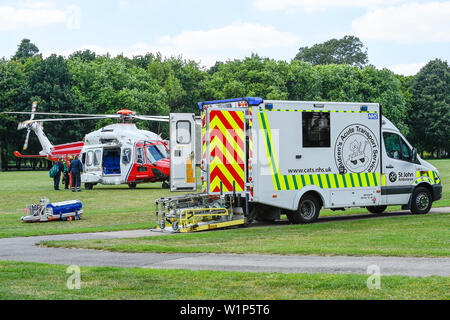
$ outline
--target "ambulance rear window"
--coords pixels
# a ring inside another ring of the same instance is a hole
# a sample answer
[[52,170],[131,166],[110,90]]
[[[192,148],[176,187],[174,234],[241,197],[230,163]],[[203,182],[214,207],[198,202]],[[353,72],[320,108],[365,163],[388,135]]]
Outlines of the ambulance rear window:
[[325,113],[317,112],[303,112],[302,116],[303,136],[303,148],[323,148],[331,146],[330,141],[330,113],[324,112]]
[[183,121],[185,120],[181,121],[178,121],[176,125],[177,139],[177,143],[180,144],[187,144],[191,143],[191,123],[188,121]]

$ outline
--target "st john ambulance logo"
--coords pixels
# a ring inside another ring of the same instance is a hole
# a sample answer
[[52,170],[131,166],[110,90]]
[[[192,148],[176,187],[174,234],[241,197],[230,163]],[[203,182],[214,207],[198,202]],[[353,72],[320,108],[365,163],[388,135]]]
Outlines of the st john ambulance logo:
[[363,125],[359,124],[355,124],[347,127],[340,133],[336,141],[335,148],[335,162],[340,174],[350,173],[375,172],[378,166],[379,152],[378,142],[370,129]]
[[391,172],[389,175],[389,180],[393,183],[397,181],[397,174],[395,172]]

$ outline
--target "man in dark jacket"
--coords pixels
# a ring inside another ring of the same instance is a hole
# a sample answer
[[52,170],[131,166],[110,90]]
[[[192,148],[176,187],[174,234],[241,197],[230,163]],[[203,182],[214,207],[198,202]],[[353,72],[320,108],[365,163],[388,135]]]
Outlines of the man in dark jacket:
[[81,193],[81,173],[83,170],[83,166],[81,162],[78,158],[78,156],[75,156],[75,159],[71,161],[69,168],[69,173],[73,174],[72,175],[72,184],[71,189],[72,187],[72,192],[75,192],[75,187],[79,193],[80,191]]
[[60,158],[56,163],[55,161],[55,165],[57,165],[59,169],[58,173],[53,177],[54,181],[54,190],[59,190],[59,186],[61,178],[61,173],[65,172],[64,171],[64,166],[62,162],[62,158]]

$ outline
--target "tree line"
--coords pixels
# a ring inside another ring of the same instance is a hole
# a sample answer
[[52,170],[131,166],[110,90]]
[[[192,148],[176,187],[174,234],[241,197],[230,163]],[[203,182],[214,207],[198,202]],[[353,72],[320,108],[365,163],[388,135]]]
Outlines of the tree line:
[[[197,102],[247,96],[257,96],[266,99],[320,101],[377,102],[382,104],[384,113],[422,153],[426,152],[435,157],[448,156],[450,128],[450,70],[447,62],[439,59],[432,60],[414,76],[397,75],[387,69],[378,69],[368,63],[367,50],[358,38],[347,36],[341,39],[335,39],[310,47],[302,47],[292,61],[279,61],[253,54],[245,58],[219,62],[209,68],[203,68],[199,63],[179,57],[167,57],[151,53],[134,57],[99,55],[89,50],[75,52],[67,58],[53,54],[47,57],[41,55],[37,46],[27,39],[23,39],[13,57],[0,59],[0,111],[31,111],[32,101],[38,101],[38,112],[59,112],[101,114],[112,114],[123,108],[131,109],[142,115],[167,115],[171,112],[194,112],[198,114]],[[45,132],[54,144],[80,141],[86,134],[111,122],[107,120],[45,123]],[[17,131],[17,123],[28,119],[24,116],[0,115],[0,151],[2,168],[6,168],[9,161],[14,161],[13,152],[22,148],[26,133]],[[168,126],[155,123],[138,121],[138,126],[168,136]],[[28,154],[37,154],[41,149],[36,137],[32,134]]]

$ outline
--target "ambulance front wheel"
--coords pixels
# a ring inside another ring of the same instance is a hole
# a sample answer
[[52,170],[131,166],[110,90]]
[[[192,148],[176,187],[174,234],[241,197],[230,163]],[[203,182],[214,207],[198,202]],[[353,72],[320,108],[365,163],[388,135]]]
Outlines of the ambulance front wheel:
[[433,202],[432,196],[430,192],[427,188],[421,187],[417,187],[414,191],[412,195],[411,204],[411,212],[414,214],[427,214],[430,210],[432,206],[432,200]]
[[130,189],[135,189],[137,186],[137,184],[135,183],[129,183],[128,185]]
[[320,203],[316,196],[309,194],[305,195],[300,201],[299,206],[297,211],[291,211],[286,213],[288,220],[293,224],[306,224],[315,222],[319,216],[320,211],[321,207]]

